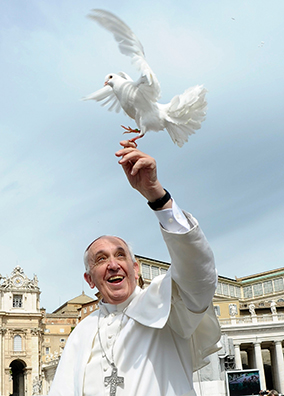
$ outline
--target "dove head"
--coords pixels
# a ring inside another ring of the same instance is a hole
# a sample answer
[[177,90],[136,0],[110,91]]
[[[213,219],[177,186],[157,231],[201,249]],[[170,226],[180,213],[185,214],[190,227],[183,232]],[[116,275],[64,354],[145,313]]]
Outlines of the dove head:
[[104,86],[108,85],[112,87],[113,87],[113,86],[115,79],[115,77],[118,75],[111,73],[113,74],[109,74],[105,77],[105,81]]

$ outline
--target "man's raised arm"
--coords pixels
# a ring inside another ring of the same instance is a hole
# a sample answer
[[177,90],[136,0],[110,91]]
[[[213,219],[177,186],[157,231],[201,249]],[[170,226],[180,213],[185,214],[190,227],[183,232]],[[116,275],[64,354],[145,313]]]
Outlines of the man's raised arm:
[[162,227],[163,235],[169,251],[172,261],[172,277],[179,287],[185,304],[191,310],[195,312],[202,312],[207,308],[211,301],[214,294],[217,276],[215,271],[214,258],[211,250],[207,241],[199,227],[198,222],[189,214],[185,215],[171,198],[163,204],[163,199],[167,199],[167,193],[158,180],[156,161],[148,155],[136,149],[133,143],[126,141],[120,143],[124,148],[120,150],[115,154],[119,157],[123,157],[118,161],[122,166],[131,186],[142,194],[148,201],[150,207],[154,205],[154,209],[157,216]]

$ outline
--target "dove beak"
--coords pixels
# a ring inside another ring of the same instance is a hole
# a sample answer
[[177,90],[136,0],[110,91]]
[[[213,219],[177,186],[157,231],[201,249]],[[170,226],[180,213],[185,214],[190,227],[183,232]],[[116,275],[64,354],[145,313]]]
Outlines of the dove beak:
[[104,84],[104,86],[108,85],[108,81],[105,81]]

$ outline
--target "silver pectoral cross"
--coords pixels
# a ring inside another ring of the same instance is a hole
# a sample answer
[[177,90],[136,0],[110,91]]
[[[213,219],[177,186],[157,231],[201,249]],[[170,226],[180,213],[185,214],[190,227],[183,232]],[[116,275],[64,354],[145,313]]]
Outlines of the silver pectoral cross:
[[105,377],[104,381],[104,385],[106,386],[110,385],[110,396],[115,396],[116,394],[117,386],[119,385],[123,385],[124,383],[124,377],[118,377],[117,373],[117,369],[113,362],[111,365],[112,367],[112,372],[110,376]]

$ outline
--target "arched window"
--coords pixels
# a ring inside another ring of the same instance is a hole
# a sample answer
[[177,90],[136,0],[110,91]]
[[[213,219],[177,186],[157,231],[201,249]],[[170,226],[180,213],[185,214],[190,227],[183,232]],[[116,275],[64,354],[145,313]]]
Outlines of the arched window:
[[13,350],[16,351],[22,351],[22,337],[20,335],[16,335],[15,337],[14,335],[14,339],[13,342],[14,340]]

